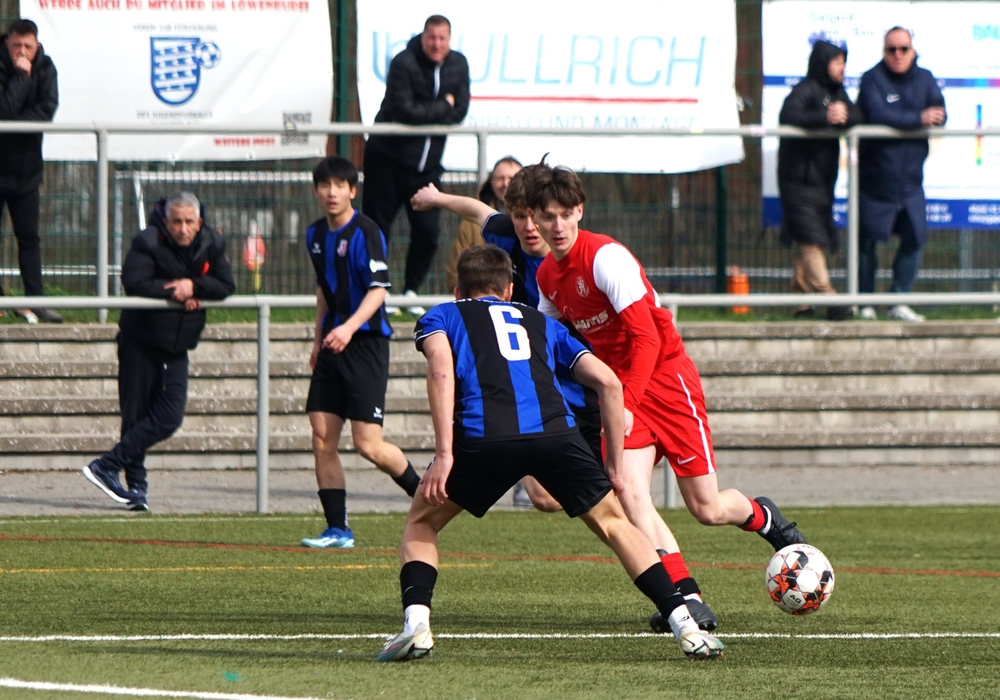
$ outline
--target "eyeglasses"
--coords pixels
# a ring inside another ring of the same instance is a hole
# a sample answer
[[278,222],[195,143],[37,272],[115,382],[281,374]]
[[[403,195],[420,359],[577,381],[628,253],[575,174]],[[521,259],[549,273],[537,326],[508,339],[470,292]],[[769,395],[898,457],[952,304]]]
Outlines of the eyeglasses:
[[910,51],[911,47],[909,46],[886,46],[884,50],[888,54],[892,54],[899,53],[904,55]]

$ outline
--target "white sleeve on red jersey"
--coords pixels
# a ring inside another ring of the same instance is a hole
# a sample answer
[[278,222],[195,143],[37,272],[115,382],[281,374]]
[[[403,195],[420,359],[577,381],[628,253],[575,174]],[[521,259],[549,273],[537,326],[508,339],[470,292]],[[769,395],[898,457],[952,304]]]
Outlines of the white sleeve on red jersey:
[[593,273],[596,286],[606,295],[617,313],[643,298],[648,293],[643,281],[640,266],[630,252],[621,244],[610,243],[601,247],[594,256]]
[[538,310],[547,316],[556,319],[561,319],[562,315],[558,309],[547,296],[540,292]]

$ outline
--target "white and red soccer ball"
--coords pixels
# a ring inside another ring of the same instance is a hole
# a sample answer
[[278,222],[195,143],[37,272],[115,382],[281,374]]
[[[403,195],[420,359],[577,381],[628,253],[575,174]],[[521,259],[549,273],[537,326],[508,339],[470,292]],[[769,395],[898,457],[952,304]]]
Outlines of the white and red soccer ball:
[[817,548],[804,544],[795,544],[786,547],[775,553],[768,564],[765,574],[766,588],[772,600],[778,608],[791,614],[800,616],[810,614],[820,609],[830,598],[834,589],[834,572],[827,557]]

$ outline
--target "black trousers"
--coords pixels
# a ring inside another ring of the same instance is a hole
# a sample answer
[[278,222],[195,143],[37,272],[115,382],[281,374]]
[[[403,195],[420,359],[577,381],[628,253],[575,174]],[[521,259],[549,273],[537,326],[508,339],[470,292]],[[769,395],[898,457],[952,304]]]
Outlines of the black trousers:
[[121,438],[111,451],[100,457],[101,467],[125,471],[128,488],[147,490],[145,461],[146,451],[156,444],[170,437],[182,424],[186,404],[188,379],[188,353],[167,354],[118,334],[117,340],[119,364],[118,383],[121,417]]
[[375,221],[389,241],[391,226],[401,206],[405,206],[410,226],[410,244],[406,259],[404,285],[404,291],[417,291],[427,276],[437,250],[440,230],[440,210],[436,208],[423,212],[414,211],[410,205],[410,198],[423,186],[432,183],[440,189],[440,168],[435,168],[429,172],[419,173],[371,149],[366,149],[364,161],[364,185],[362,201],[362,212]]
[[40,197],[38,187],[28,192],[16,195],[0,192],[0,216],[5,204],[8,209],[18,247],[18,262],[25,294],[29,296],[43,296],[41,248],[39,233],[39,219]]

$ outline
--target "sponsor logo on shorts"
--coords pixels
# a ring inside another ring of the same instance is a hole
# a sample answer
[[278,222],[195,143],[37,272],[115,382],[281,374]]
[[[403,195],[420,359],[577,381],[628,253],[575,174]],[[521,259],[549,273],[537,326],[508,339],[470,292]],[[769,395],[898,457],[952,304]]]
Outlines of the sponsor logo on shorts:
[[381,408],[380,407],[376,407],[374,408],[374,412],[373,414],[374,418],[379,419],[383,418],[383,413]]
[[688,463],[696,459],[696,456],[693,456],[683,460],[677,460],[677,465],[680,466]]
[[576,280],[576,289],[579,296],[584,298],[589,296],[590,291],[585,281],[582,276],[578,276]]
[[372,259],[369,266],[372,273],[376,273],[380,271],[387,271],[388,269],[386,262],[379,260]]
[[337,251],[338,256],[345,257],[347,253],[348,249],[348,240],[343,239],[339,241]]

